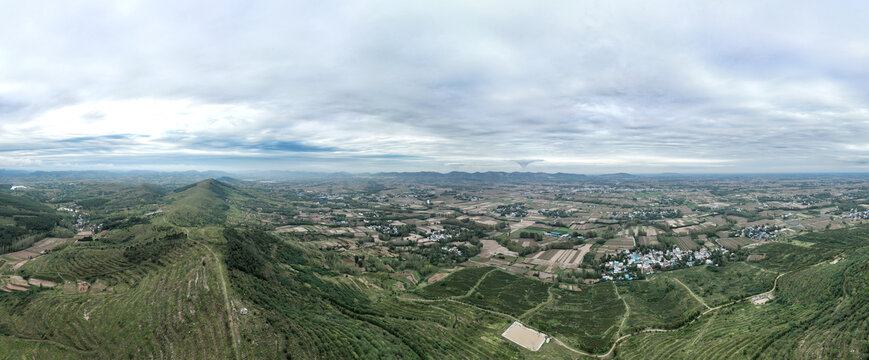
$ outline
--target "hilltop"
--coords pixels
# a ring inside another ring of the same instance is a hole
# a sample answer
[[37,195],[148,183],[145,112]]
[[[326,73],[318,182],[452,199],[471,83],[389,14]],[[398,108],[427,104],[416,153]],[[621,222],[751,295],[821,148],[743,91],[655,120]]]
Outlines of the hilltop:
[[232,202],[251,198],[249,195],[226,183],[213,179],[207,179],[197,183],[191,184],[174,190],[166,199],[168,203],[163,210],[165,218],[170,222],[177,225],[184,226],[218,225],[226,223],[227,214],[236,206]]

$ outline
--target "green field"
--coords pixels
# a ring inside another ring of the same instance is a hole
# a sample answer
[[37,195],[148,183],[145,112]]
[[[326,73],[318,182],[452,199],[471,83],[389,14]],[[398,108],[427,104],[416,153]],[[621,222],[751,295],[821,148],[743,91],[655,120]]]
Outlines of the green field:
[[718,267],[708,265],[677,270],[660,273],[654,276],[678,279],[697,295],[703,298],[704,302],[710,306],[716,306],[769,290],[773,285],[773,280],[778,274],[772,271],[743,262],[737,262]]
[[514,275],[500,270],[496,270],[486,276],[473,292],[462,300],[475,305],[484,308],[518,317],[527,311],[547,300],[548,296],[547,290],[551,285],[540,281]]
[[617,290],[630,308],[630,314],[626,323],[626,332],[632,332],[648,328],[676,328],[706,309],[701,303],[694,299],[686,289],[672,280],[661,277],[656,277],[648,280],[624,282],[618,283]]
[[577,292],[558,289],[552,289],[553,301],[531,315],[527,320],[530,325],[544,332],[558,337],[576,348],[593,353],[607,352],[616,336],[620,322],[625,312],[625,307],[617,297],[612,283],[599,283]]
[[454,272],[445,278],[421,288],[416,291],[417,294],[426,298],[433,299],[459,296],[463,296],[469,292],[479,281],[486,274],[493,271],[493,268],[483,267],[476,267],[474,268],[467,268]]

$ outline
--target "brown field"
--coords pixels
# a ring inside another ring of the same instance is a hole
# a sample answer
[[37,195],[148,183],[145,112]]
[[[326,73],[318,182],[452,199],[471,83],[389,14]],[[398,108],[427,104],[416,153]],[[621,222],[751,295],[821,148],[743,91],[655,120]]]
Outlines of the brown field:
[[551,271],[555,268],[576,268],[581,264],[585,255],[590,249],[592,245],[590,244],[586,244],[578,249],[572,249],[550,250],[536,253],[525,258],[525,262],[531,264],[541,265],[541,268],[545,267],[547,271]]
[[738,249],[747,245],[754,243],[752,239],[741,237],[737,238],[722,238],[717,240],[718,244],[728,249]]
[[428,283],[432,283],[442,279],[449,275],[449,273],[437,273],[433,275],[427,280]]
[[604,246],[610,248],[617,249],[621,248],[628,249],[634,247],[634,242],[633,238],[623,237],[617,238],[610,239],[606,241]]
[[688,237],[677,237],[676,240],[679,248],[685,250],[695,250],[699,249],[699,247],[696,242],[695,242]]
[[28,284],[31,285],[39,287],[54,287],[57,285],[55,282],[44,280],[33,278],[32,278],[28,280]]
[[765,254],[750,254],[747,258],[746,260],[749,261],[759,261],[764,259],[765,258]]
[[490,257],[499,254],[516,257],[518,256],[518,252],[511,251],[494,240],[481,240],[482,248],[480,254],[481,257]]
[[642,236],[637,238],[638,245],[651,246],[658,245],[660,244],[657,239],[656,237],[650,236]]
[[520,222],[516,222],[512,223],[509,224],[511,233],[525,228],[529,226],[534,225],[535,222],[531,220],[521,220]]

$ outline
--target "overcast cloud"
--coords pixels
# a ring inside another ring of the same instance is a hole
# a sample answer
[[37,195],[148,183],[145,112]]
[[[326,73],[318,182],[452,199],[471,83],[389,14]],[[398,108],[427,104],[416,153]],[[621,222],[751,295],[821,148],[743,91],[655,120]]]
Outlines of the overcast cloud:
[[869,6],[864,2],[732,1],[543,1],[390,1],[173,1],[0,1],[0,168],[45,169],[92,169],[376,171],[522,170],[522,162],[532,160],[524,170],[588,173],[869,171]]

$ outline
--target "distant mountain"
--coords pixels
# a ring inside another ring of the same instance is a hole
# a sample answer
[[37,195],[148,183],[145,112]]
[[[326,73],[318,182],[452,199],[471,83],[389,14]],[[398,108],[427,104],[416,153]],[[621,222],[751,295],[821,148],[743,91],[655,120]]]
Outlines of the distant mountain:
[[171,172],[149,171],[97,171],[93,170],[79,171],[34,171],[0,170],[0,182],[28,183],[50,181],[92,181],[126,183],[180,184],[190,183],[210,178],[218,178],[232,176],[228,173],[217,171],[207,171],[203,172],[195,171]]
[[372,177],[391,178],[425,183],[426,182],[476,182],[499,183],[542,182],[554,182],[583,181],[589,178],[585,175],[577,174],[555,173],[525,172],[451,172],[447,173],[429,172],[389,172],[373,174]]

